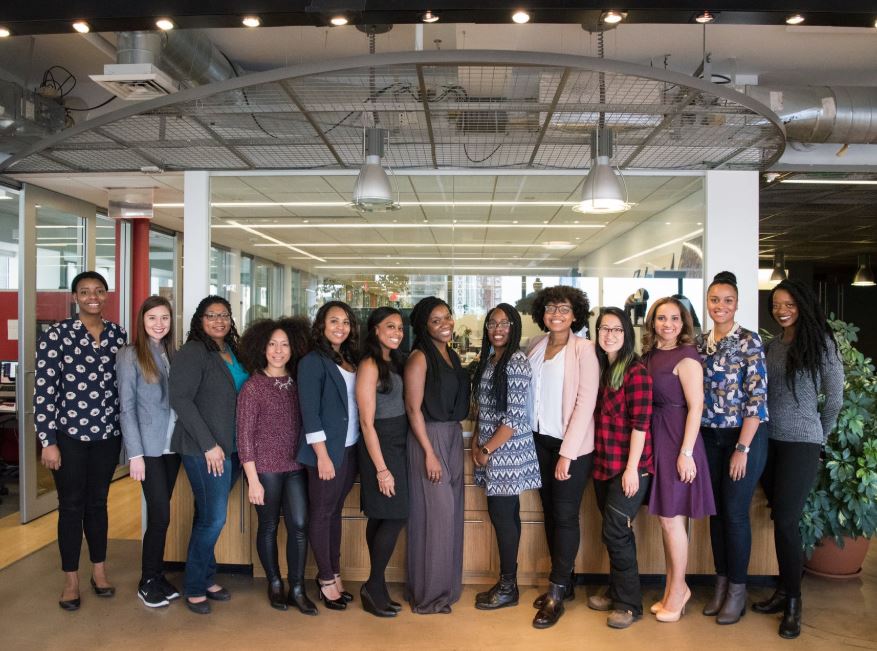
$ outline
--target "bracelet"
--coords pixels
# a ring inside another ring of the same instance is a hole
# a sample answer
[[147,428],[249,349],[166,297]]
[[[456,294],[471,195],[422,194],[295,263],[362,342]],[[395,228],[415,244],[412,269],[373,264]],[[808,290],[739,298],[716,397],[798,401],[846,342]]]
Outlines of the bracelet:
[[384,472],[388,472],[388,468],[386,466],[385,468],[378,470],[376,470],[376,473],[379,474]]
[[680,455],[685,456],[690,458],[693,457],[693,453],[694,453],[693,449],[687,449],[684,448],[680,449]]

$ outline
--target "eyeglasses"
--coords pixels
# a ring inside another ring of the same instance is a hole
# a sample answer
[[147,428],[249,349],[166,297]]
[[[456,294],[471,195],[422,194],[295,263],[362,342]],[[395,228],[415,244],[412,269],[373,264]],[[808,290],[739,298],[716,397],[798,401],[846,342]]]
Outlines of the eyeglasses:
[[550,304],[545,306],[545,313],[550,314],[558,313],[562,315],[569,315],[572,311],[572,307],[567,305],[552,305]]
[[605,335],[622,336],[625,330],[621,327],[616,327],[600,326],[599,331],[601,334]]
[[510,327],[510,322],[506,320],[498,322],[492,321],[487,322],[486,327],[488,331],[491,331],[499,329],[502,330],[508,330]]
[[219,313],[206,312],[204,315],[205,319],[212,322],[217,320],[228,321],[231,319],[231,315],[227,312]]

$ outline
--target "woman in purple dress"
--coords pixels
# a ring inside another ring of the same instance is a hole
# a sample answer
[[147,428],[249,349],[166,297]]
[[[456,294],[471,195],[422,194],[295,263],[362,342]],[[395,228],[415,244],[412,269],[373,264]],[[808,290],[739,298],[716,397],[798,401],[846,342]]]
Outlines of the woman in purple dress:
[[663,598],[650,608],[660,622],[674,622],[679,620],[691,595],[685,579],[688,553],[686,518],[701,518],[716,513],[704,445],[699,433],[703,404],[703,372],[698,353],[693,345],[693,326],[690,314],[676,298],[666,297],[655,302],[647,315],[643,336],[643,359],[653,380],[653,409],[651,427],[654,448],[655,474],[649,506],[650,512],[659,516],[662,528],[667,577]]

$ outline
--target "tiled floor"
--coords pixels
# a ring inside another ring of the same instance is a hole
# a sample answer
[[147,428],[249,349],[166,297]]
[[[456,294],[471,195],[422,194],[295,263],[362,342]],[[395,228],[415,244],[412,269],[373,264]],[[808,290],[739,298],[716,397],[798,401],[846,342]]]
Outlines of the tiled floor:
[[[158,611],[145,608],[135,596],[139,565],[139,544],[133,540],[112,539],[109,552],[111,575],[119,590],[113,599],[99,599],[89,591],[83,594],[82,610],[71,614],[60,610],[56,604],[61,585],[56,548],[41,538],[43,548],[0,570],[0,648],[13,650],[88,649],[273,649],[535,649],[613,649],[685,650],[788,649],[830,651],[837,649],[877,649],[877,545],[872,546],[862,577],[851,581],[834,582],[807,576],[804,583],[804,630],[798,641],[785,641],[776,636],[778,617],[748,613],[738,625],[721,627],[699,613],[709,591],[698,585],[687,615],[677,624],[660,624],[649,615],[629,629],[619,632],[605,627],[605,615],[586,608],[584,587],[556,627],[540,632],[529,626],[534,611],[529,605],[537,593],[533,587],[522,590],[521,605],[490,614],[472,608],[476,587],[467,588],[451,615],[418,616],[405,611],[392,621],[366,615],[357,599],[346,612],[330,612],[322,608],[318,617],[272,610],[266,602],[264,580],[241,576],[222,576],[223,583],[233,592],[232,602],[214,604],[212,616],[193,615],[179,602]],[[115,482],[115,502],[126,500],[125,516],[136,529],[129,486]],[[646,604],[656,597],[656,588],[646,589]],[[769,589],[752,589],[751,597],[762,597]],[[82,563],[82,582],[87,583],[87,563]],[[392,592],[400,599],[402,587],[393,585]],[[179,585],[181,577],[170,575]]]

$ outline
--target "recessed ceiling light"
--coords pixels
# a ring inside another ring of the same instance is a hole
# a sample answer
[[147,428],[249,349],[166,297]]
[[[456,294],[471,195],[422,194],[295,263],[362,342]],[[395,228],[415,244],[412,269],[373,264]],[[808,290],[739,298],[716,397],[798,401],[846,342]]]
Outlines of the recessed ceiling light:
[[10,30],[6,27],[0,26],[0,38],[2,38],[9,37],[11,34]]
[[162,17],[156,20],[155,24],[160,30],[164,31],[168,31],[174,29],[175,25],[171,19]]
[[613,10],[611,10],[604,13],[602,17],[603,22],[610,24],[618,24],[624,19],[624,15],[620,12]]
[[338,15],[340,16],[335,16],[330,19],[330,23],[334,26],[343,26],[348,24],[348,18],[342,15]]
[[787,17],[785,21],[788,25],[797,25],[802,24],[805,20],[804,16],[800,14],[794,14],[794,15]]
[[530,21],[530,14],[523,10],[517,10],[512,16],[512,21],[518,24],[524,24]]
[[259,17],[255,16],[245,16],[242,20],[242,24],[247,27],[258,27],[261,25],[261,21]]
[[715,19],[715,15],[708,11],[704,11],[703,13],[695,17],[695,21],[700,24],[707,24],[713,22]]
[[428,9],[421,17],[422,21],[426,23],[433,23],[439,21],[439,16],[433,13]]
[[79,33],[84,34],[90,32],[90,25],[85,21],[81,20],[73,23],[72,25],[73,29]]

